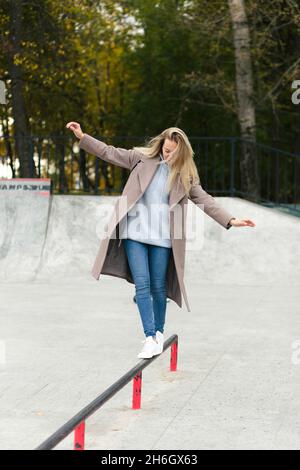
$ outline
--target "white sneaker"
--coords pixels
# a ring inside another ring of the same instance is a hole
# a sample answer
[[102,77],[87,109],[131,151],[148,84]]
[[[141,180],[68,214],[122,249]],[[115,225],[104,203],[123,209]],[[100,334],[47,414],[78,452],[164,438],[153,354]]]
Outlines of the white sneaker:
[[145,343],[144,344],[142,351],[139,353],[137,357],[140,358],[150,358],[154,355],[159,354],[158,351],[159,344],[158,343],[152,336],[147,336],[145,340],[141,342]]
[[158,342],[158,346],[157,350],[160,352],[158,354],[162,353],[163,349],[164,341],[164,337],[163,333],[159,332],[161,331],[156,331],[156,338]]

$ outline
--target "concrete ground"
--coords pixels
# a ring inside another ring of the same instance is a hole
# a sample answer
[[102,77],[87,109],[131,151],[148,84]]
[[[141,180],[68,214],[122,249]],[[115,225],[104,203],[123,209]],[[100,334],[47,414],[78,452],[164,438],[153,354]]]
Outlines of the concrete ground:
[[[140,410],[131,410],[132,388],[131,382],[86,421],[86,449],[172,449],[300,449],[300,336],[299,219],[237,199],[231,200],[224,198],[223,204],[240,217],[249,217],[257,223],[257,227],[225,230],[207,217],[205,250],[188,252],[185,282],[192,312],[180,308],[172,301],[168,302],[165,335],[178,334],[178,371],[169,371],[170,348],[143,371],[142,401]],[[70,232],[56,230],[51,217],[41,243],[43,257],[39,258],[36,250],[33,275],[30,274],[30,263],[26,264],[26,277],[19,271],[14,244],[14,266],[10,263],[8,248],[3,263],[6,274],[0,282],[1,313],[0,320],[0,449],[34,449],[62,425],[135,365],[144,339],[137,307],[133,300],[135,286],[122,279],[103,275],[98,282],[91,275],[90,270],[96,253],[84,229],[80,241],[74,239],[76,231],[70,230],[73,244],[77,243],[76,275],[72,274],[72,259],[63,271],[57,239],[65,243]],[[72,449],[73,439],[72,433],[55,449]],[[92,198],[88,198],[88,215],[93,214]],[[57,199],[51,209],[59,213]],[[55,265],[55,249],[60,261]],[[77,197],[76,205],[84,207]],[[79,233],[81,223],[76,217]]]
[[[300,345],[299,289],[295,287],[218,285],[217,293],[214,285],[199,285],[195,283],[188,285],[194,312],[181,311],[173,302],[168,303],[165,336],[178,333],[178,371],[169,371],[170,348],[143,371],[142,406],[140,410],[131,410],[132,382],[126,386],[87,421],[86,448],[94,449],[298,449],[300,441],[300,420],[299,416],[300,396],[300,354],[295,354]],[[33,449],[138,362],[136,355],[141,348],[143,337],[136,304],[132,301],[133,289],[128,283],[104,276],[100,284],[92,280],[83,279],[72,283],[38,282],[2,286],[1,336],[5,346],[6,362],[1,366],[0,441],[1,449]],[[72,449],[72,434],[60,444],[56,449]]]

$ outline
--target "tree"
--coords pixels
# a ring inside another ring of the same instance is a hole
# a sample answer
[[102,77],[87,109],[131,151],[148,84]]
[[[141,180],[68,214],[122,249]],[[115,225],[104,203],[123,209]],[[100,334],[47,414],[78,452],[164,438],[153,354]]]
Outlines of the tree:
[[256,145],[256,123],[253,82],[252,73],[252,66],[250,46],[250,37],[248,23],[243,0],[228,0],[232,23],[233,31],[233,39],[235,56],[236,76],[237,106],[237,112],[240,126],[242,142],[241,144],[242,152],[240,163],[241,178],[243,191],[253,200],[258,200],[259,194],[259,183],[257,167]]

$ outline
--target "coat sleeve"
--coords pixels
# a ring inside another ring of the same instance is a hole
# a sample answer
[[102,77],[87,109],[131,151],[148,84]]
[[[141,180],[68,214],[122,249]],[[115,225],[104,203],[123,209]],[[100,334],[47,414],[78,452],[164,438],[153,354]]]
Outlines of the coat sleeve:
[[131,170],[141,157],[141,156],[136,150],[132,149],[127,150],[123,148],[115,147],[97,139],[93,137],[88,134],[84,133],[83,137],[79,141],[78,146],[83,149],[92,155],[94,155],[107,162],[127,169]]
[[200,207],[205,213],[211,217],[221,225],[227,229],[231,228],[230,220],[235,218],[232,214],[223,207],[209,194],[204,190],[200,184],[196,184],[191,187],[189,194],[189,198],[192,202]]

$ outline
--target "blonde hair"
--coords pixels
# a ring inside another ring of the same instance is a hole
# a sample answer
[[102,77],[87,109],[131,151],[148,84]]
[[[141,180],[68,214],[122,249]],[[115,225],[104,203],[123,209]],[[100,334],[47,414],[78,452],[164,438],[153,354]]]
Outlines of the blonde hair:
[[184,131],[177,127],[171,127],[166,129],[156,136],[151,138],[146,142],[146,146],[135,146],[134,149],[142,153],[149,158],[153,158],[162,153],[162,149],[165,139],[168,139],[177,143],[178,144],[168,164],[170,168],[170,172],[167,184],[167,189],[169,192],[175,182],[178,172],[187,196],[192,185],[200,183],[200,180],[195,162],[194,161],[194,152],[187,136]]

